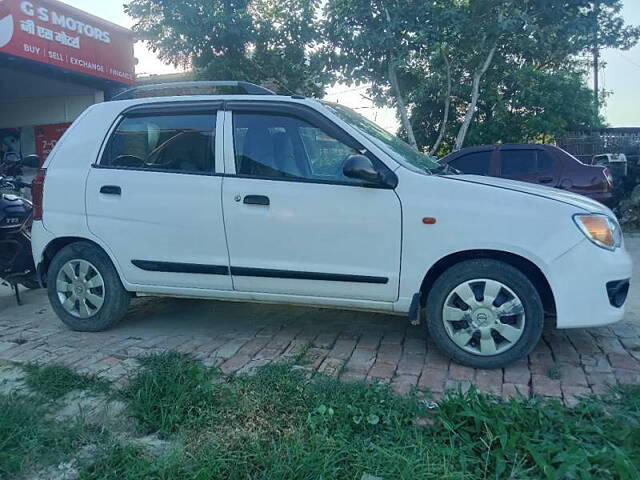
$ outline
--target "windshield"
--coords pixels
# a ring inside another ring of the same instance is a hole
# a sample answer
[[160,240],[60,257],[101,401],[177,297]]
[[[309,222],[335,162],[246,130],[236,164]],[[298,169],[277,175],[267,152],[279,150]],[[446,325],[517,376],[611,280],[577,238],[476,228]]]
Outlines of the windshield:
[[373,122],[352,110],[341,105],[323,101],[322,104],[328,108],[339,117],[346,122],[360,130],[364,134],[386,152],[392,156],[397,162],[409,169],[432,173],[443,173],[443,166],[437,162],[434,158],[421,153],[396,136],[388,132]]

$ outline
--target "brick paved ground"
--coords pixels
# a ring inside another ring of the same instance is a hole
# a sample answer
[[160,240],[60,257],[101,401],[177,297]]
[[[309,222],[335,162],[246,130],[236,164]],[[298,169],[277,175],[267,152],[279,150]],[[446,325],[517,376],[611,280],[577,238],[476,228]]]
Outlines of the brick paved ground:
[[[423,327],[409,326],[405,318],[388,315],[252,304],[178,299],[139,299],[134,301],[130,314],[116,329],[100,333],[81,333],[69,331],[54,315],[43,291],[25,293],[25,305],[19,307],[6,295],[0,296],[0,361],[48,363],[62,363],[83,372],[95,373],[117,382],[125,382],[129,371],[137,366],[135,358],[148,353],[175,350],[191,353],[209,365],[218,366],[224,373],[249,372],[255,368],[276,360],[291,357],[308,348],[305,362],[300,368],[340,377],[346,381],[365,379],[388,383],[399,392],[406,392],[415,387],[433,392],[436,397],[448,388],[468,388],[472,383],[483,391],[507,397],[517,394],[555,397],[570,405],[581,395],[604,392],[608,385],[619,383],[640,383],[640,322],[637,318],[640,293],[635,287],[626,321],[613,326],[586,330],[544,331],[543,340],[527,359],[500,370],[476,370],[453,363],[441,355],[425,337]],[[640,252],[640,237],[634,237],[630,246],[633,252]]]
[[588,330],[546,331],[542,342],[527,359],[501,370],[476,370],[453,363],[441,355],[425,338],[424,328],[409,326],[403,317],[353,312],[192,300],[158,299],[135,300],[131,314],[116,329],[101,333],[79,333],[68,330],[53,314],[42,292],[29,292],[24,307],[6,306],[0,315],[0,361],[48,363],[62,363],[83,372],[95,373],[118,382],[126,381],[127,373],[136,366],[135,357],[148,353],[175,350],[191,353],[209,365],[218,366],[225,373],[245,372],[278,359],[295,356],[309,345],[303,368],[348,380],[366,379],[388,383],[399,392],[406,392],[415,387],[438,394],[450,388],[468,388],[472,383],[484,391],[508,397],[517,393],[559,398],[571,405],[579,395],[603,392],[609,383],[640,383],[640,326],[629,321],[609,327]]

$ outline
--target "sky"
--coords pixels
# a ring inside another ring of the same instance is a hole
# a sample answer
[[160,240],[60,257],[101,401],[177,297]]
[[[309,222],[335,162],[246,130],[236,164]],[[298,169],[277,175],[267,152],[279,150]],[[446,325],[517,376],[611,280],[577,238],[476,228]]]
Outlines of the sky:
[[[631,126],[640,127],[640,90],[638,86],[640,79],[640,44],[627,51],[611,50],[604,50],[602,56],[605,63],[605,67],[599,77],[602,87],[613,93],[607,100],[607,104],[603,110],[606,117],[611,126]],[[626,22],[635,25],[640,25],[640,0],[624,0],[623,14]]]
[[[629,51],[603,50],[602,55],[604,67],[600,74],[600,86],[610,92],[603,110],[607,122],[613,127],[630,126],[640,127],[640,66],[640,44]],[[326,99],[338,102],[356,109],[362,114],[377,122],[382,127],[392,131],[397,129],[398,124],[393,110],[376,108],[362,95],[366,95],[366,86],[356,88],[343,85],[336,85],[328,90]],[[124,12],[122,0],[62,0],[66,3],[124,27],[132,27],[133,21]],[[173,66],[163,64],[142,42],[135,44],[135,53],[138,63],[136,70],[137,75],[171,73],[177,71]],[[640,0],[623,0],[623,15],[627,23],[640,25]]]

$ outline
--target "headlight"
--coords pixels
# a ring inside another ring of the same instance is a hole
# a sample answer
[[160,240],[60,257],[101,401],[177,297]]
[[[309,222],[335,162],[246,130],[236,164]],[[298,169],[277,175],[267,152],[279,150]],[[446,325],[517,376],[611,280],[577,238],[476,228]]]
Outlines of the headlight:
[[610,250],[614,250],[621,246],[622,238],[621,229],[615,220],[605,215],[599,214],[578,214],[573,217],[575,222],[578,227],[591,242],[600,247]]

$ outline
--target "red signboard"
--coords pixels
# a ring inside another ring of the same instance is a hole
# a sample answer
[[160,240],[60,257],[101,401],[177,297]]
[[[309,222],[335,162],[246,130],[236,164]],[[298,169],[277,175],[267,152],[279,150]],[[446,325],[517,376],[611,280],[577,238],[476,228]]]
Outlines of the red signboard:
[[0,52],[110,80],[129,85],[134,83],[133,35],[131,31],[105,21],[55,0],[0,0]]
[[35,129],[36,152],[42,161],[44,161],[58,141],[71,124],[72,123],[62,123],[60,124],[55,124],[36,126]]

